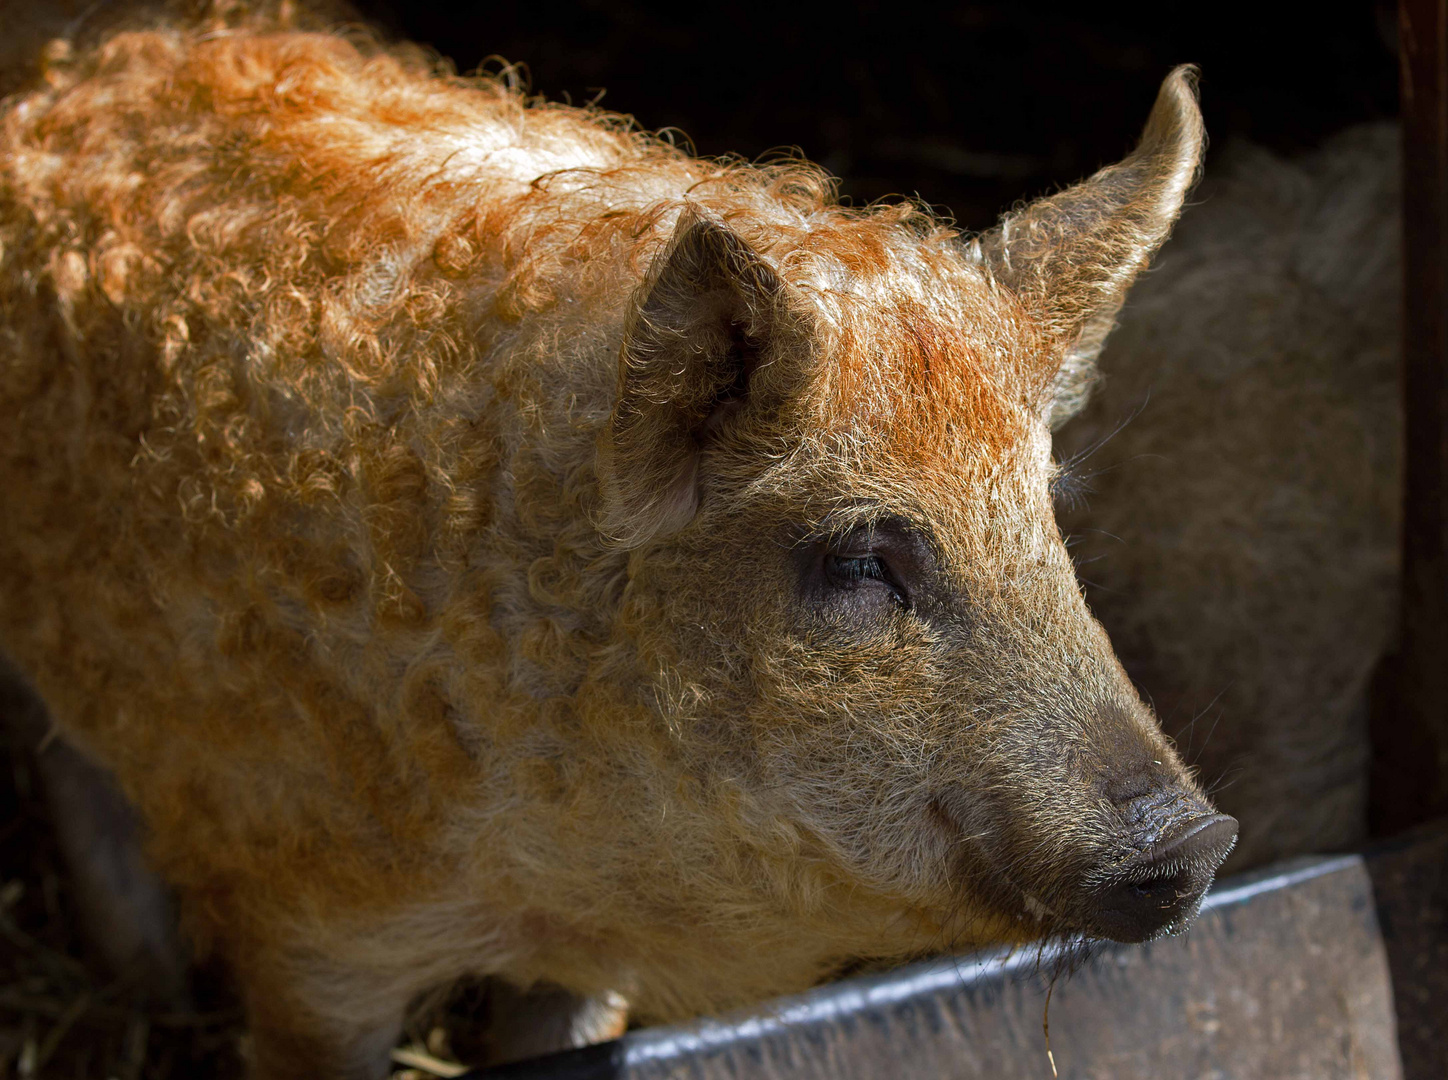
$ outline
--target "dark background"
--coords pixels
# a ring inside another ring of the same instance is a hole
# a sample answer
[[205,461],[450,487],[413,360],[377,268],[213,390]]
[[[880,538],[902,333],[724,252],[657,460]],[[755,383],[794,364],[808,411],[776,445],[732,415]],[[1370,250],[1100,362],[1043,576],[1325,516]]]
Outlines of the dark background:
[[1175,63],[1198,63],[1208,131],[1216,144],[1244,135],[1283,152],[1306,148],[1345,125],[1397,113],[1394,6],[1366,0],[1352,4],[1215,2],[1206,4],[912,3],[866,0],[830,5],[779,3],[775,5],[649,4],[633,0],[539,0],[502,4],[361,0],[363,14],[396,35],[427,43],[467,72],[502,59],[524,66],[533,92],[579,104],[599,98],[602,107],[632,114],[644,129],[678,128],[701,154],[757,157],[795,147],[843,179],[842,195],[858,204],[889,195],[918,195],[972,230],[987,226],[1017,199],[1049,192],[1125,155],[1141,128],[1161,79]]

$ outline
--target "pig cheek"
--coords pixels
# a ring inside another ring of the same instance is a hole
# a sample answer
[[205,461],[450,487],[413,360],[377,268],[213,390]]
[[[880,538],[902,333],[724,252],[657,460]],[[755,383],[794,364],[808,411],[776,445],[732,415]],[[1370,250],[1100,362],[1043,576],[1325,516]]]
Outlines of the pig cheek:
[[931,764],[943,745],[930,716],[922,715],[921,703],[935,697],[921,684],[930,676],[930,659],[916,644],[883,638],[870,643],[852,642],[848,647],[792,649],[796,664],[768,664],[758,682],[761,692],[753,723],[768,781],[789,794],[797,811],[812,827],[825,834],[861,874],[884,886],[937,889],[943,885],[952,839],[933,826],[929,818]]
[[[688,606],[701,614],[712,609],[714,650],[701,637],[697,647],[714,656],[719,641],[737,643],[740,680],[714,689],[717,703],[730,699],[744,706],[735,721],[744,726],[760,773],[756,797],[821,836],[855,876],[877,886],[954,909],[961,903],[950,869],[959,838],[936,827],[929,816],[930,796],[943,755],[955,740],[950,717],[939,712],[951,657],[918,619],[901,613],[876,618],[866,611],[813,604],[796,589],[798,570],[779,545],[739,544],[715,532],[717,547],[696,549],[689,561],[710,569],[674,584],[696,596]],[[720,597],[718,584],[726,570],[736,594]],[[948,775],[959,780],[963,770],[957,762]]]
[[1077,761],[1083,749],[1082,736],[1049,723],[1050,709],[1044,710],[1003,727],[1002,736],[983,755],[989,776],[985,783],[966,791],[969,808],[964,814],[979,838],[983,858],[1005,887],[999,899],[1019,910],[1033,911],[1040,919],[1061,918],[1070,910],[1085,878],[1111,845],[1116,829],[1091,777],[1084,775]]

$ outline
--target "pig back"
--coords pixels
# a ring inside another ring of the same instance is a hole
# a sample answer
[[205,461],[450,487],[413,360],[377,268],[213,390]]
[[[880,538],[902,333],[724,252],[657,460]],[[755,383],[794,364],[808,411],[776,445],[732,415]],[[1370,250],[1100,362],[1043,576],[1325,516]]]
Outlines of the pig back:
[[[380,867],[435,865],[440,836],[486,772],[486,733],[507,727],[511,699],[528,708],[578,685],[584,644],[605,638],[619,557],[602,550],[587,514],[594,440],[614,398],[622,309],[657,241],[657,210],[698,179],[698,169],[670,147],[631,132],[625,119],[570,109],[530,108],[498,82],[436,79],[418,56],[325,35],[198,36],[174,29],[116,35],[94,53],[57,57],[40,88],[8,101],[0,130],[0,407],[10,421],[0,435],[0,647],[20,665],[69,736],[116,773],[153,828],[157,856],[178,885],[207,888],[262,874],[303,889],[305,854],[325,840],[363,853],[334,871],[357,896]],[[503,687],[511,640],[523,673]]]

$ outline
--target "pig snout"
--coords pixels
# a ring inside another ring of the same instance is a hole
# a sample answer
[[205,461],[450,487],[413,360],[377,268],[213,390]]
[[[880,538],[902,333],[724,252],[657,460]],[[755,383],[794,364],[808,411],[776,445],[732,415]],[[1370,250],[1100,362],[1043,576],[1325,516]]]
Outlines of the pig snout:
[[1143,705],[1130,699],[1124,685],[1104,694],[1113,704],[1095,710],[1085,727],[1089,748],[1074,759],[1093,806],[1096,844],[1091,844],[1072,907],[1075,927],[1090,936],[1133,943],[1183,930],[1195,914],[1213,878],[1236,842],[1239,823],[1232,817],[1219,813],[1168,744],[1162,740],[1154,717]]
[[1238,821],[1217,811],[1173,749],[1162,738],[1148,709],[1117,694],[1110,694],[1109,704],[1030,719],[1020,716],[990,754],[1002,771],[977,774],[974,781],[937,791],[936,805],[956,828],[960,872],[967,881],[987,881],[986,892],[998,910],[1029,912],[1036,934],[1061,934],[1135,943],[1182,931],[1191,922],[1217,871],[1237,841]]
[[1194,915],[1217,870],[1235,845],[1239,825],[1234,818],[1216,812],[1210,805],[1182,789],[1168,785],[1132,799],[1120,808],[1131,833],[1129,843],[1140,848],[1134,855],[1098,871],[1098,882],[1087,889],[1079,920],[1089,934],[1122,942],[1141,942],[1178,928]]

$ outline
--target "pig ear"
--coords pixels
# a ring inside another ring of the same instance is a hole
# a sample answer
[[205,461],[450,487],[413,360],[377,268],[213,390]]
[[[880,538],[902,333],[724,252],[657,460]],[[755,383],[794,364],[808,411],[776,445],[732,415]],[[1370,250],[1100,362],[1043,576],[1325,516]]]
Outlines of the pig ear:
[[750,395],[752,377],[770,337],[783,291],[776,273],[727,226],[686,208],[665,250],[656,258],[627,319],[621,352],[618,400],[599,446],[600,531],[621,546],[632,547],[678,530],[692,520],[698,505],[698,468],[702,447],[744,407]]
[[1095,361],[1131,284],[1167,236],[1198,173],[1204,145],[1204,130],[1196,98],[1196,69],[1182,65],[1165,79],[1137,149],[1127,159],[1056,195],[1036,201],[1002,219],[1001,223],[974,242],[976,255],[989,265],[995,277],[1012,288],[1046,331],[1058,364],[1049,401],[1042,403],[1054,428],[1082,406],[1095,375]]

